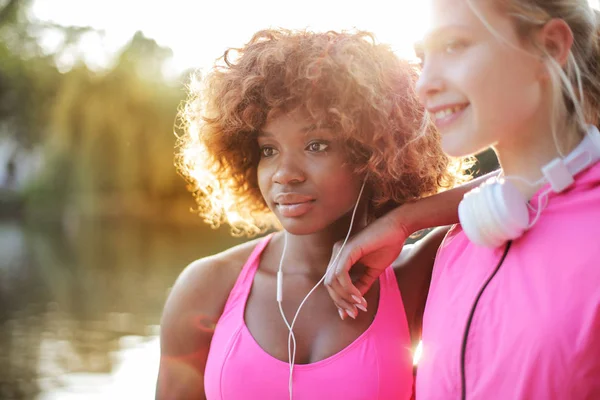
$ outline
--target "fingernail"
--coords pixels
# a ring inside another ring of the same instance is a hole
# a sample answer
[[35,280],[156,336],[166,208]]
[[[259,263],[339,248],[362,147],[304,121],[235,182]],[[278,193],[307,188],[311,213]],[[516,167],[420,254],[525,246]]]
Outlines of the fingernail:
[[352,297],[357,304],[361,304],[366,303],[366,301],[363,297],[355,296],[357,295],[352,295]]
[[356,307],[364,312],[367,312],[367,308],[361,304],[355,304]]
[[353,310],[351,310],[347,309],[346,312],[351,318],[356,319],[356,315],[357,316],[355,311]]
[[344,320],[345,319],[344,315],[344,311],[342,309],[338,308],[338,310],[341,320]]

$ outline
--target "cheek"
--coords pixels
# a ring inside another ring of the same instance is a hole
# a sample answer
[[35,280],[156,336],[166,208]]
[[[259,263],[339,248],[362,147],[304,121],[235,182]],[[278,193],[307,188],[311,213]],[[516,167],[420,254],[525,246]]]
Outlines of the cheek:
[[330,202],[344,209],[348,208],[353,206],[357,200],[362,183],[359,176],[353,173],[353,169],[349,168],[344,168],[336,173],[327,174],[326,178],[323,183],[323,186],[328,193],[327,197]]
[[524,60],[525,55],[515,54],[515,51],[501,51],[497,50],[497,54],[482,54],[479,65],[471,71],[471,78],[467,78],[469,90],[473,95],[474,110],[477,122],[491,128],[495,126],[499,128],[531,116],[538,107],[540,99],[540,87],[534,75],[530,60]]
[[256,171],[257,175],[257,181],[259,189],[263,198],[268,199],[267,195],[269,194],[271,180],[268,168],[266,168],[259,163]]
[[[514,70],[514,74],[505,78],[502,85],[498,85],[493,92],[489,90],[486,114],[487,116],[487,126],[489,130],[497,131],[497,135],[503,136],[527,124],[527,121],[531,120],[539,109],[541,98],[541,92],[540,87],[535,81],[526,79],[518,75],[520,71]],[[495,137],[496,141],[501,137]]]

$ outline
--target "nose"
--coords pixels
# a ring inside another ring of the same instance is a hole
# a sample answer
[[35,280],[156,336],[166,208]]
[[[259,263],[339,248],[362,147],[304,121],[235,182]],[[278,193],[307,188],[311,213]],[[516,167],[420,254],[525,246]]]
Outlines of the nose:
[[417,94],[422,105],[425,107],[430,99],[444,90],[443,81],[438,69],[435,64],[438,64],[428,61],[423,67],[416,85]]
[[283,185],[302,183],[306,180],[305,170],[300,160],[298,160],[293,154],[282,152],[278,157],[278,162],[276,166],[276,169],[273,175],[273,182]]

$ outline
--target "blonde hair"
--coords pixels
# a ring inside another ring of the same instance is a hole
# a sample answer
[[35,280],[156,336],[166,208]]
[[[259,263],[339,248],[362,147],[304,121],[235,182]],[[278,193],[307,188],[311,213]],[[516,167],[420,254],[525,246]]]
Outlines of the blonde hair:
[[377,217],[394,206],[450,187],[465,180],[464,170],[470,164],[448,158],[441,149],[439,134],[430,120],[426,124],[425,134],[421,135],[421,126],[425,113],[417,98],[415,84],[418,77],[416,67],[396,57],[388,46],[375,43],[372,35],[366,32],[352,33],[293,31],[279,29],[258,32],[243,48],[227,50],[222,58],[222,63],[214,67],[204,79],[195,79],[190,87],[190,95],[179,115],[184,133],[179,139],[176,156],[177,169],[188,182],[197,202],[199,215],[214,228],[228,222],[234,235],[253,235],[278,225],[260,193],[257,180],[257,168],[260,155],[256,135],[270,116],[300,110],[304,111],[313,119],[330,127],[339,137],[344,146],[348,159],[358,176],[369,173],[370,216]]
[[[585,132],[587,123],[598,126],[600,119],[600,12],[592,8],[586,0],[492,0],[512,19],[519,37],[523,41],[529,41],[531,45],[536,45],[532,41],[532,33],[541,28],[552,19],[562,19],[567,23],[573,33],[574,41],[566,65],[563,67],[540,46],[535,47],[545,55],[552,82],[553,104],[553,133],[556,144],[556,132],[560,123],[562,129]],[[474,5],[472,0],[467,0],[470,7],[493,33],[496,33]]]

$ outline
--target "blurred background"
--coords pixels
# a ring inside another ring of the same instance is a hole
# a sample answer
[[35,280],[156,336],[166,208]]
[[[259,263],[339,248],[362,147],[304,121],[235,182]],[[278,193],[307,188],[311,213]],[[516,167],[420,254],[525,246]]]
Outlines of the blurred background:
[[[182,269],[194,259],[218,252],[244,239],[230,237],[228,228],[212,230],[190,211],[195,204],[173,166],[174,125],[178,108],[186,96],[185,85],[192,70],[208,68],[228,47],[242,46],[255,31],[269,27],[306,28],[321,30],[358,28],[373,31],[381,42],[389,43],[400,56],[413,58],[412,43],[425,31],[427,20],[426,2],[398,0],[395,5],[383,0],[365,2],[308,0],[297,4],[269,0],[239,1],[43,0],[0,0],[0,399],[153,399],[158,363],[158,324],[167,292]],[[480,170],[494,169],[495,157],[484,153]]]

